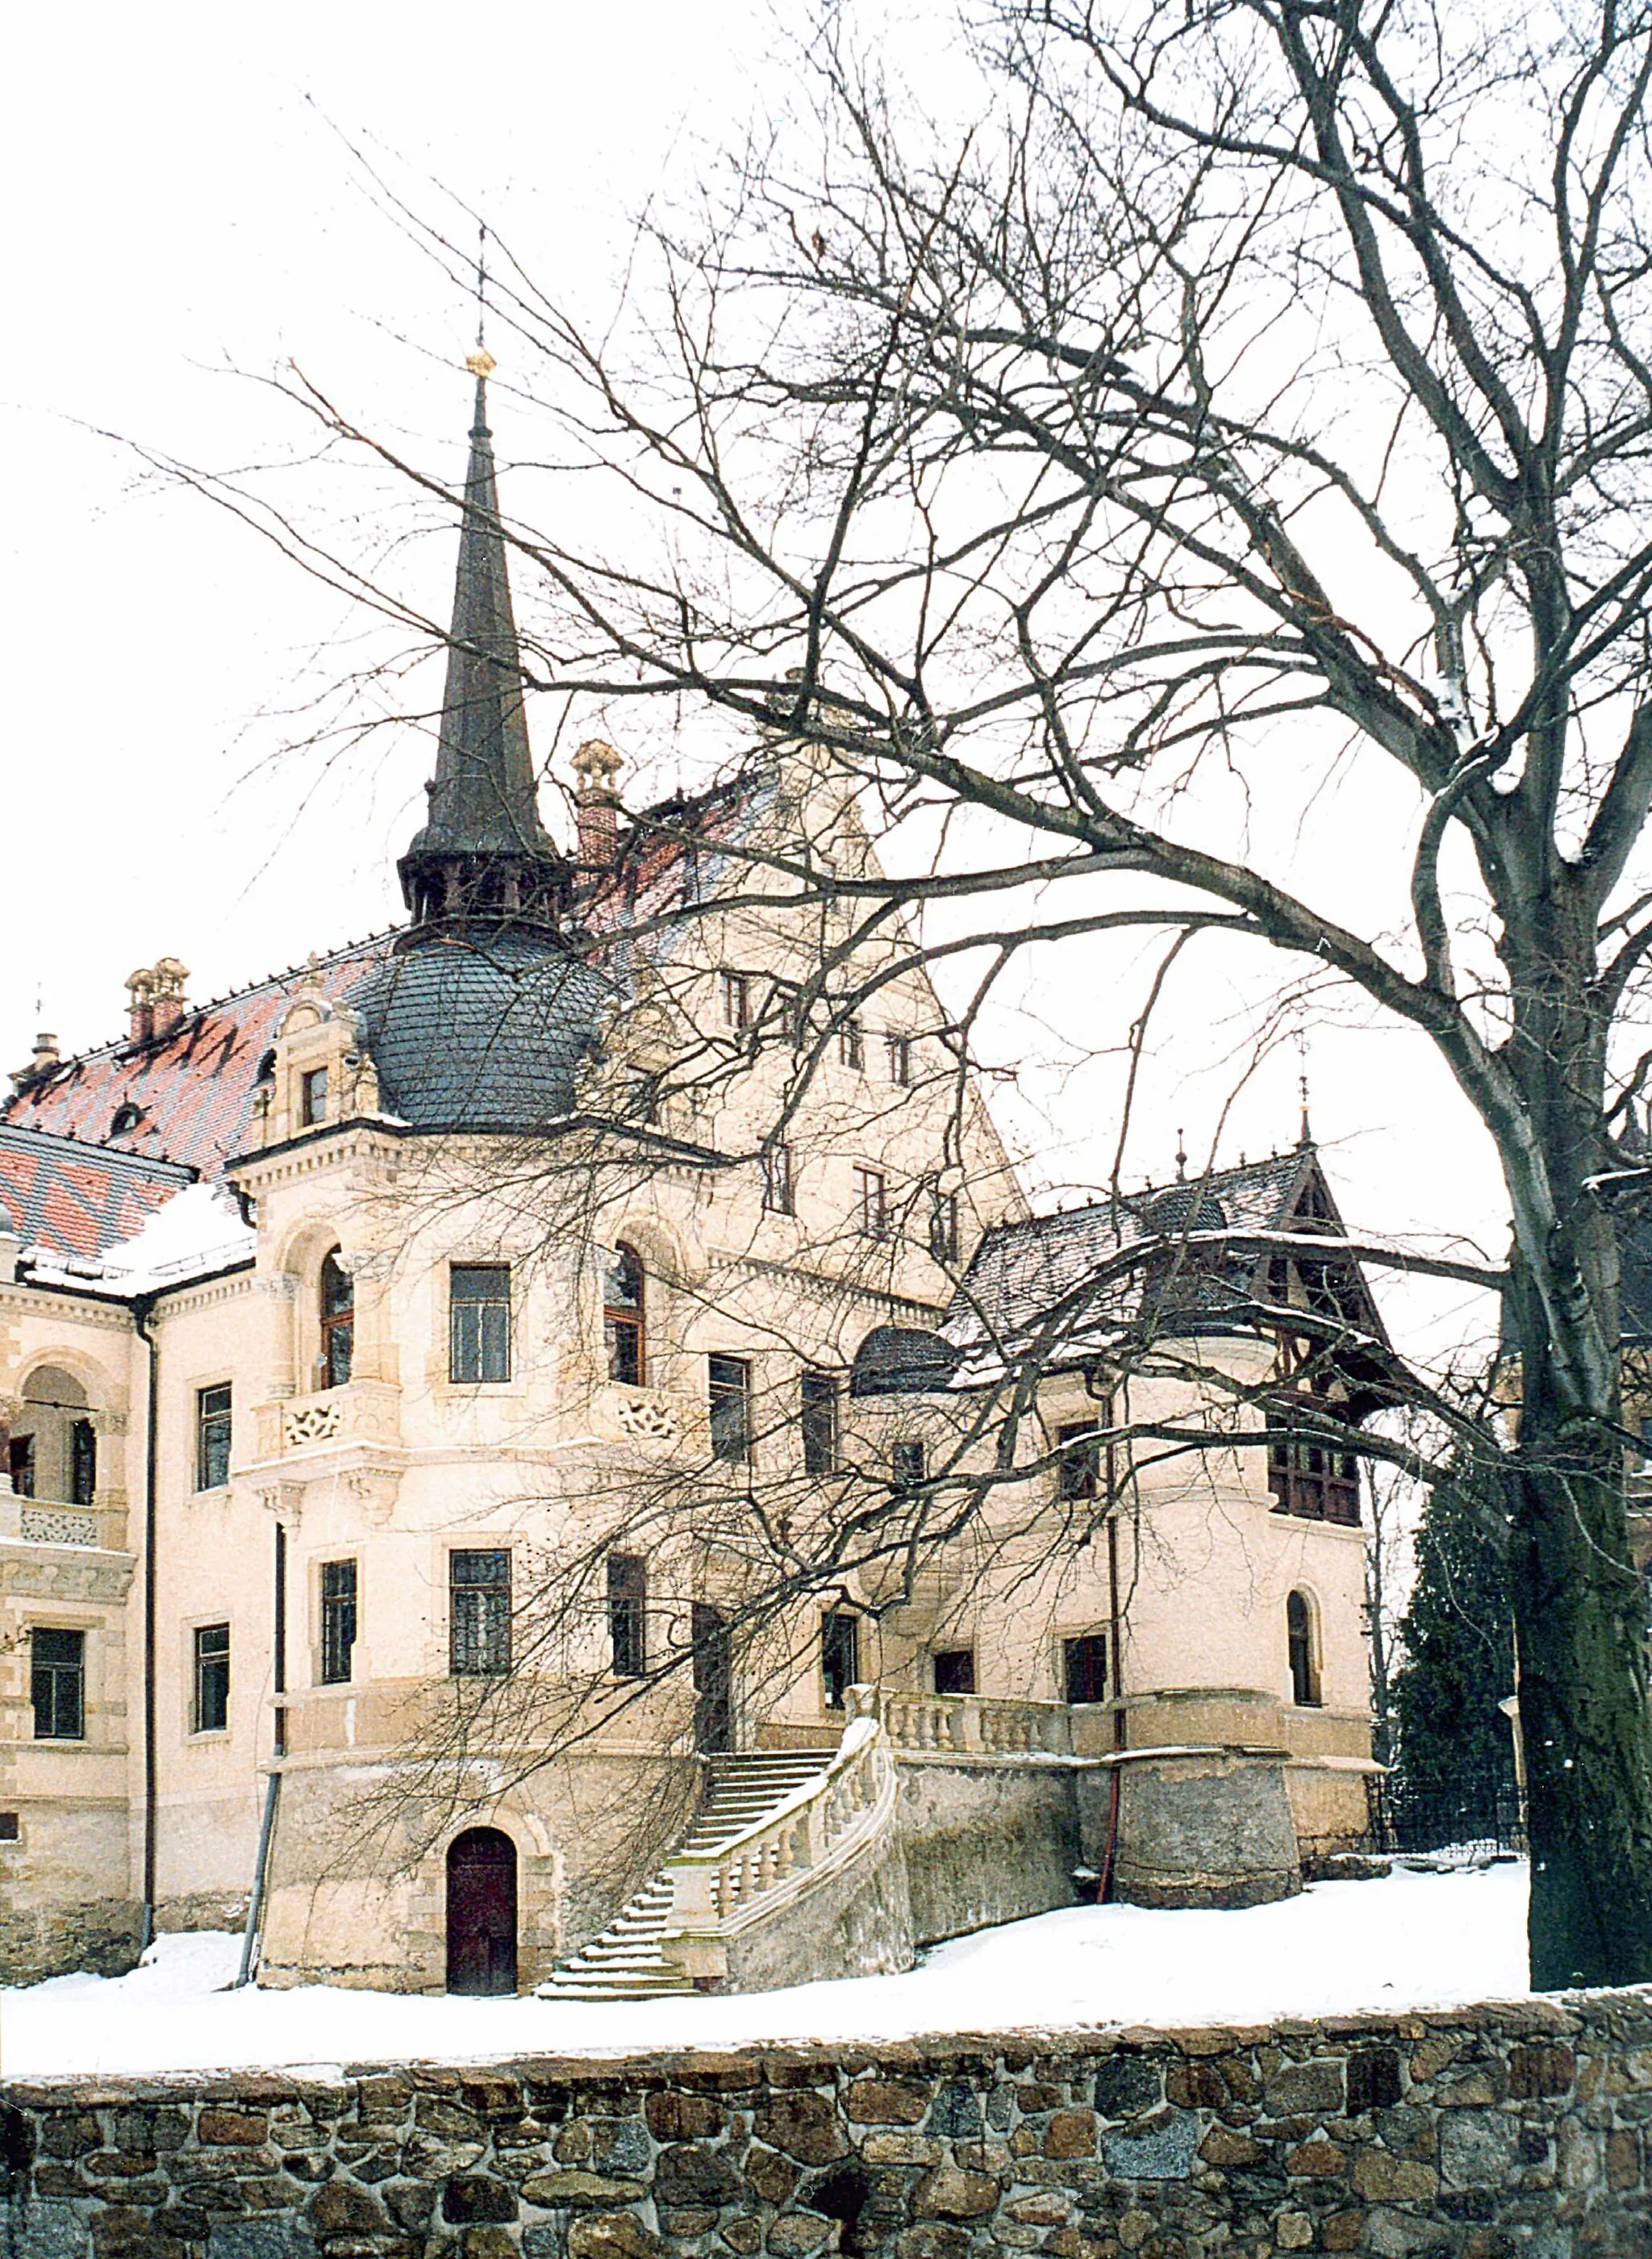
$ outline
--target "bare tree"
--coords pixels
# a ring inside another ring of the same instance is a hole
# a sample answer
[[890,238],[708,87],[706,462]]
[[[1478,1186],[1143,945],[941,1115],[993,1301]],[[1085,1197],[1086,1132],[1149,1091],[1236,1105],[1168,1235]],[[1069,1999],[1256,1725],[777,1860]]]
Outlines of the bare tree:
[[[1534,1865],[1531,1965],[1538,1985],[1652,1978],[1652,1725],[1625,1505],[1619,1244],[1648,1170],[1623,1140],[1652,1059],[1635,1037],[1652,919],[1641,844],[1652,786],[1647,458],[1652,417],[1644,210],[1652,21],[1640,6],[1360,9],[1353,0],[1193,0],[1180,11],[1006,0],[978,40],[981,119],[951,135],[862,71],[830,25],[810,53],[797,116],[743,149],[700,210],[645,232],[623,318],[587,333],[509,262],[491,294],[560,451],[612,481],[617,530],[604,553],[515,524],[511,539],[546,609],[527,681],[605,706],[697,697],[729,720],[731,774],[755,729],[775,724],[831,752],[878,813],[890,875],[773,853],[751,859],[748,898],[830,901],[863,937],[935,911],[914,951],[969,961],[979,996],[1026,950],[1157,926],[1181,946],[1254,942],[1428,1037],[1496,1149],[1514,1223],[1502,1307],[1518,1418],[1441,1416],[1496,1472],[1510,1515]],[[1410,844],[1371,866],[1322,816],[1311,789],[1341,767]],[[322,569],[420,628],[405,601],[304,542],[245,485],[218,490]],[[295,377],[292,395],[340,435],[442,492],[320,390]],[[1371,902],[1356,919],[1339,881],[1356,869]]]

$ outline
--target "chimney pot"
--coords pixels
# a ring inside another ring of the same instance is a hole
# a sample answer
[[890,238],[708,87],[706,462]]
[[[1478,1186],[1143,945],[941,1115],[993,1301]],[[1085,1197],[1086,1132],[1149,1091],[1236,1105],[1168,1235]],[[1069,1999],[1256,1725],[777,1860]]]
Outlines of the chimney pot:
[[573,757],[572,765],[578,780],[575,794],[578,838],[577,859],[581,870],[602,872],[611,868],[617,854],[618,807],[616,780],[623,766],[623,758],[612,745],[598,738],[583,742]]

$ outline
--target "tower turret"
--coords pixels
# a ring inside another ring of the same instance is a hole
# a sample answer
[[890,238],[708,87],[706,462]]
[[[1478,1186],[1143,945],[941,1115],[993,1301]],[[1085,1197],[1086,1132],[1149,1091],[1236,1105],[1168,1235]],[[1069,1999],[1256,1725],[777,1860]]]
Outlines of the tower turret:
[[436,773],[428,787],[428,818],[399,861],[398,873],[411,919],[406,944],[433,931],[495,931],[503,928],[554,930],[572,889],[570,867],[540,823],[521,691],[520,653],[512,608],[487,406],[486,381],[495,363],[481,350],[466,361],[477,381]]

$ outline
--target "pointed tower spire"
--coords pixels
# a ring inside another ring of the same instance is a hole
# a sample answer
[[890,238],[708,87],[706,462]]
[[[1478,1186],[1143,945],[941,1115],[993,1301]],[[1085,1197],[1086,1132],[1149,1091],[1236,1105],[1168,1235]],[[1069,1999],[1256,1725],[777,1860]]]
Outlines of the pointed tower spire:
[[552,929],[569,894],[569,869],[540,823],[521,692],[520,654],[512,608],[487,406],[487,379],[495,364],[482,346],[466,362],[477,381],[436,773],[430,783],[428,819],[399,861],[398,872],[415,932],[522,925]]

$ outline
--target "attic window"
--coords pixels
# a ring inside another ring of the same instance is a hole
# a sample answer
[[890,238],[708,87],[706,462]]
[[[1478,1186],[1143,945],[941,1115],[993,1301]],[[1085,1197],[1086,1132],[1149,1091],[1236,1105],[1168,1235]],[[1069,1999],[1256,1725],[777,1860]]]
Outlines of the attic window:
[[116,1108],[110,1121],[110,1136],[119,1136],[127,1134],[137,1129],[143,1119],[143,1110],[132,1101],[125,1101]]
[[255,1080],[260,1084],[273,1080],[276,1065],[276,1052],[273,1046],[264,1051],[259,1062]]

